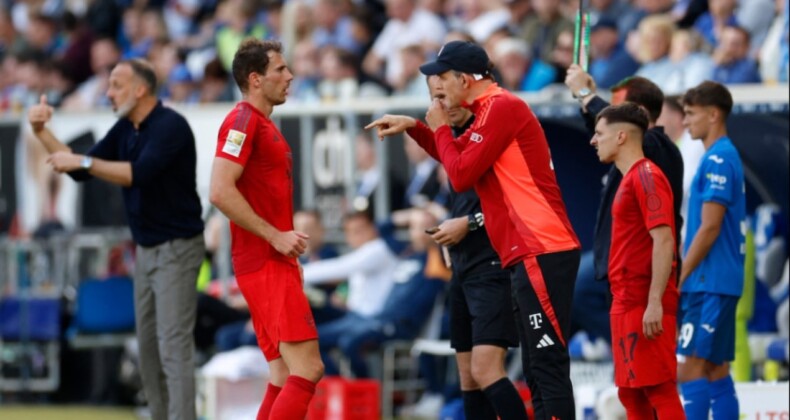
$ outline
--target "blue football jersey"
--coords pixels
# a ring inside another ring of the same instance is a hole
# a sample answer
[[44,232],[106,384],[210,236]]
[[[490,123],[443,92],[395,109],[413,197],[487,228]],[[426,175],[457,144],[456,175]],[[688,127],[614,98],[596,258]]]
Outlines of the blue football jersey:
[[684,254],[686,254],[701,224],[702,205],[706,202],[714,202],[725,206],[726,210],[719,235],[708,254],[686,280],[682,287],[682,292],[706,292],[737,296],[742,294],[744,275],[745,240],[746,226],[746,206],[744,172],[739,154],[729,138],[723,137],[714,143],[704,155],[691,185],[688,205],[687,230],[684,247]]

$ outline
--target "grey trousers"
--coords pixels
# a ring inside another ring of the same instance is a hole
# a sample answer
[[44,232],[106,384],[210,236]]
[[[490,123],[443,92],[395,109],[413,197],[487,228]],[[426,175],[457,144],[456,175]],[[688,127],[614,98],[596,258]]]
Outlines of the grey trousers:
[[188,239],[177,239],[152,247],[137,246],[134,281],[136,333],[139,344],[141,378],[153,420],[194,420],[196,416],[195,404],[194,357],[194,344],[193,333],[196,316],[196,283],[200,265],[206,253],[202,234]]

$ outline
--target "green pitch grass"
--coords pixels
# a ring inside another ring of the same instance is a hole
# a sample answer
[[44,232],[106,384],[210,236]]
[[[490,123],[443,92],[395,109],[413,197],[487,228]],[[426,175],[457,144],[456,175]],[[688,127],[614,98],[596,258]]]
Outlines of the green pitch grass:
[[138,420],[132,408],[112,408],[80,406],[41,406],[19,405],[0,405],[0,417],[4,420]]

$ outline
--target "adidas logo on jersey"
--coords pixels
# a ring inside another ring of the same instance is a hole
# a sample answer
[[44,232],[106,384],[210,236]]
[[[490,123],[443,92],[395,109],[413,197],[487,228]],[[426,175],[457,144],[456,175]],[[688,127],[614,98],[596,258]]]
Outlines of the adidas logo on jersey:
[[555,344],[553,340],[546,334],[543,335],[543,336],[536,347],[539,348],[543,348],[551,346]]

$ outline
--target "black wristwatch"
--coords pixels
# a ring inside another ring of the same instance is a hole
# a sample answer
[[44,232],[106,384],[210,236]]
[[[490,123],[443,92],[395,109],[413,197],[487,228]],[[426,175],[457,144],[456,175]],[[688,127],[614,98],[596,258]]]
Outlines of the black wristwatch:
[[475,214],[469,214],[468,217],[468,230],[470,231],[474,231],[478,229],[479,227],[483,225],[482,221],[483,217],[482,213],[479,213]]

